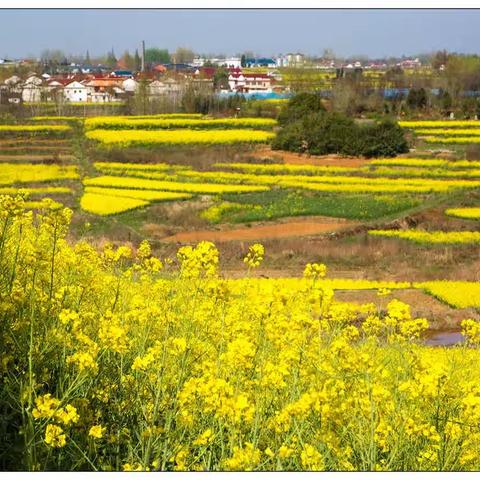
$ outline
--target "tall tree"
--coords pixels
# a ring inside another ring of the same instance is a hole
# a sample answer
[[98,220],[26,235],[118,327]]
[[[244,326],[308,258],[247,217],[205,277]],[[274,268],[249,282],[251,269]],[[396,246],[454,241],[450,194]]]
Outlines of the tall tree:
[[217,89],[229,89],[229,85],[228,81],[229,73],[225,68],[219,68],[214,74],[213,80],[214,88]]
[[112,49],[107,55],[106,62],[109,67],[113,68],[115,67],[117,63],[117,59],[114,53],[113,46]]
[[178,63],[191,63],[193,60],[195,55],[193,51],[189,49],[181,47],[180,47],[176,49],[175,54],[175,62]]
[[151,48],[145,49],[145,62],[150,63],[170,63],[170,57],[169,53],[167,49]]
[[139,55],[138,49],[135,50],[134,61],[134,69],[138,71],[141,69],[141,59]]
[[125,65],[126,69],[130,70],[134,70],[135,68],[135,60],[129,52],[130,51],[126,50],[123,55],[121,59],[123,64]]
[[91,63],[90,54],[89,56],[89,51],[88,49],[86,53],[85,62],[86,64],[90,64]]

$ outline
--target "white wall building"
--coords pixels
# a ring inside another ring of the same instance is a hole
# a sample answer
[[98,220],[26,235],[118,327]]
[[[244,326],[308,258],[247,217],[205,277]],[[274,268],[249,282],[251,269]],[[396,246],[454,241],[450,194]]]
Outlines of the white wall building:
[[25,102],[40,102],[42,99],[42,94],[43,90],[42,86],[43,80],[35,75],[30,75],[26,80],[22,90],[22,100]]
[[231,91],[250,93],[255,92],[272,93],[272,78],[265,74],[254,74],[230,73],[228,80],[229,86]]
[[92,93],[92,89],[81,83],[77,81],[73,81],[64,87],[64,95],[65,99],[71,102],[87,102],[88,96]]
[[132,78],[131,78],[124,80],[122,83],[123,90],[126,92],[133,92],[137,91],[138,87],[138,82]]

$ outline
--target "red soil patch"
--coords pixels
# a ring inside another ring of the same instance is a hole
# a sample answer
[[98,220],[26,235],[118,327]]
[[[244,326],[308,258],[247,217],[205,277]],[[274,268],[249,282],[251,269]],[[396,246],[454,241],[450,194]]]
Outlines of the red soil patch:
[[330,166],[359,167],[367,165],[370,161],[370,160],[355,157],[343,157],[339,155],[333,155],[321,156],[302,154],[283,151],[275,151],[270,148],[262,148],[249,153],[249,156],[252,156],[258,159],[269,159],[278,160],[286,164],[293,164],[323,166]]
[[259,225],[248,228],[238,228],[227,230],[203,230],[186,232],[182,232],[160,239],[165,242],[173,242],[186,243],[202,241],[204,240],[216,242],[253,240],[305,236],[329,232],[334,232],[346,227],[350,227],[357,224],[346,220],[326,218],[324,217],[312,217],[307,220],[295,220],[269,225]]

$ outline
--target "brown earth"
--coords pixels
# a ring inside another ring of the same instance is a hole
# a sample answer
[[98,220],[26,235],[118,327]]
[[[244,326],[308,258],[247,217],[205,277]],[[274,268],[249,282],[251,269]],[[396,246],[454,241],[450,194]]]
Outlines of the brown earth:
[[298,237],[312,235],[329,232],[334,232],[349,227],[356,226],[357,222],[351,222],[346,220],[326,217],[308,217],[308,219],[290,219],[282,222],[270,225],[256,225],[249,228],[237,228],[225,230],[205,230],[181,232],[175,234],[161,239],[162,242],[176,242],[183,243],[196,242],[204,240],[218,242],[252,240],[292,237]]
[[68,154],[63,154],[55,155],[57,154],[43,155],[14,155],[14,156],[6,154],[0,154],[0,161],[29,161],[27,162],[36,161],[40,162],[43,161],[51,161],[52,159],[65,160],[73,160],[75,156]]
[[38,146],[26,145],[24,146],[0,146],[0,151],[7,151],[12,152],[29,150],[29,149],[37,151],[49,151],[53,153],[51,154],[58,153],[70,153],[70,148],[62,146],[61,148],[53,145],[51,146]]
[[66,139],[31,139],[19,138],[15,140],[10,139],[4,140],[6,139],[0,139],[0,146],[7,145],[14,146],[23,145],[27,146],[42,145],[50,145],[54,146],[61,145],[68,145],[69,141]]
[[453,308],[421,290],[415,289],[400,289],[392,291],[391,295],[385,296],[378,296],[377,292],[372,290],[340,290],[335,292],[335,299],[342,301],[360,303],[373,303],[381,310],[386,310],[387,304],[394,298],[410,305],[412,317],[419,318],[425,318],[429,321],[431,330],[441,330],[460,329],[460,322],[466,318],[480,319],[480,313],[473,308],[459,309]]
[[255,151],[247,153],[249,156],[259,159],[266,159],[277,160],[286,164],[300,164],[320,166],[334,166],[357,167],[361,167],[367,165],[371,160],[354,157],[345,157],[338,155],[332,155],[320,156],[281,151],[275,151],[268,147],[263,147]]

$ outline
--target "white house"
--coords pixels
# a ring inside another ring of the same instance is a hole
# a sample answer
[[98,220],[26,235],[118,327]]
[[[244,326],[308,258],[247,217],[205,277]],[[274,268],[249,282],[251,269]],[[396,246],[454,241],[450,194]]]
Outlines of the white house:
[[21,82],[21,78],[15,75],[13,75],[5,80],[4,82],[5,84],[10,86],[14,86],[20,83]]
[[137,91],[138,87],[138,82],[132,78],[131,78],[124,80],[122,83],[122,87],[125,92],[133,92]]
[[229,57],[227,58],[219,59],[215,59],[215,64],[218,66],[230,68],[241,68],[241,58],[239,57]]
[[35,75],[30,75],[26,80],[23,86],[22,91],[22,100],[25,102],[29,102],[36,103],[42,101],[42,94],[43,90],[42,86],[43,80]]
[[153,80],[148,86],[148,91],[149,95],[153,96],[157,96],[162,95],[166,93],[167,89],[166,85],[162,82],[158,80]]
[[88,96],[92,93],[92,89],[81,83],[77,81],[73,81],[64,87],[64,95],[65,99],[71,102],[87,102]]
[[247,74],[234,72],[229,74],[228,81],[230,90],[238,92],[257,92],[272,93],[272,78],[266,74],[255,73]]
[[200,57],[196,57],[192,60],[194,61],[190,64],[194,67],[200,67],[204,66],[205,62],[205,58]]

